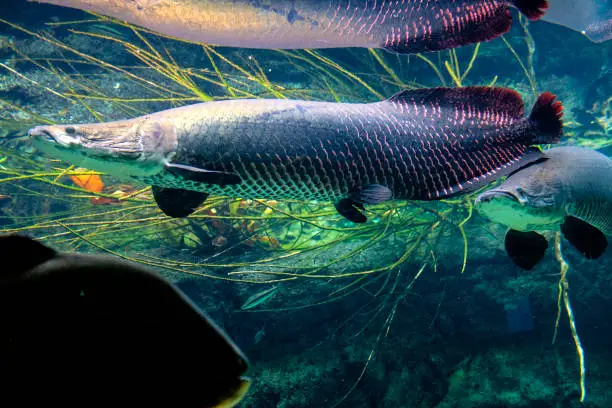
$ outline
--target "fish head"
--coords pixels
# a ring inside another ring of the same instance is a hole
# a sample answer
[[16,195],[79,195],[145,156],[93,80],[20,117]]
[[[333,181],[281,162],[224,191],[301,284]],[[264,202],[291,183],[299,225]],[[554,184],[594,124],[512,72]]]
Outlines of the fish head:
[[75,165],[111,174],[123,179],[143,177],[154,175],[162,171],[164,165],[176,150],[177,145],[176,130],[172,123],[153,119],[145,116],[137,119],[104,123],[38,126],[29,130],[28,134],[35,147],[47,154]]
[[492,221],[519,231],[527,231],[548,230],[561,223],[564,217],[564,212],[561,203],[559,183],[536,164],[528,168],[520,170],[512,175],[502,184],[481,194],[476,198],[475,205],[478,211]]

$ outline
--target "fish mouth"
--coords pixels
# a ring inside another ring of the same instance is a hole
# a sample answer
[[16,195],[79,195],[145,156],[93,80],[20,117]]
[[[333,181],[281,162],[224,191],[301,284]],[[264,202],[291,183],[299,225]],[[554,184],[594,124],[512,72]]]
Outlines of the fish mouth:
[[42,126],[38,126],[33,128],[28,131],[28,136],[32,138],[35,138],[40,139],[47,142],[55,143],[59,143],[59,141],[54,137],[52,132],[49,131],[47,127]]
[[28,136],[35,141],[40,141],[55,144],[67,148],[69,147],[82,146],[81,140],[76,136],[68,134],[65,127],[55,126],[36,126],[28,131]]
[[486,192],[485,192],[478,197],[475,202],[476,205],[489,202],[497,198],[504,197],[509,199],[517,203],[522,204],[521,199],[515,194],[509,191],[505,190],[491,190]]

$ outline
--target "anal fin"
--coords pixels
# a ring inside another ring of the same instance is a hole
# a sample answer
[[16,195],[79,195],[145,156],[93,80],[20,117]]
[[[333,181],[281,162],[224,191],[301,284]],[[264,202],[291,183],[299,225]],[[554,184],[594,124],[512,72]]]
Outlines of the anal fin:
[[548,247],[548,243],[545,237],[533,231],[523,232],[511,229],[506,233],[505,240],[505,248],[508,255],[515,264],[525,270],[531,270],[543,257]]
[[387,187],[377,184],[368,184],[352,191],[349,197],[341,200],[336,204],[336,208],[339,213],[349,220],[355,223],[364,223],[367,221],[367,217],[363,214],[364,204],[379,204],[391,199],[393,195],[392,191]]
[[608,244],[606,237],[603,232],[586,222],[578,218],[570,216],[567,216],[564,222],[561,226],[561,230],[567,240],[580,252],[588,259],[596,259],[600,257],[606,249]]
[[170,188],[165,188],[156,186],[152,186],[153,195],[159,208],[168,216],[175,218],[183,218],[188,216],[194,212],[207,198],[209,194],[201,192]]

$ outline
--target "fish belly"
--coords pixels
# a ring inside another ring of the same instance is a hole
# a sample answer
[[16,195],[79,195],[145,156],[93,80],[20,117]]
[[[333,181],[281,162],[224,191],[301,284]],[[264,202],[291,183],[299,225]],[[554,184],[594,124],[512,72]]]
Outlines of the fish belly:
[[[179,39],[225,46],[252,48],[320,48],[354,46],[374,47],[378,45],[371,30],[355,30],[345,26],[357,19],[362,20],[367,9],[346,9],[348,2],[339,1],[295,0],[183,0],[137,0],[129,2],[121,1],[119,5],[115,5],[111,2],[99,0],[90,0],[86,5],[78,7],[114,17]],[[352,0],[355,5],[363,2]],[[66,3],[79,3],[75,0]]]
[[384,48],[394,52],[407,53],[445,49],[492,39],[506,32],[513,22],[508,8],[510,1],[498,0],[438,0],[434,1],[408,0],[387,1],[379,0],[136,0],[39,0],[45,2],[79,8],[112,16],[166,35],[190,41],[234,47],[280,49],[350,47]]

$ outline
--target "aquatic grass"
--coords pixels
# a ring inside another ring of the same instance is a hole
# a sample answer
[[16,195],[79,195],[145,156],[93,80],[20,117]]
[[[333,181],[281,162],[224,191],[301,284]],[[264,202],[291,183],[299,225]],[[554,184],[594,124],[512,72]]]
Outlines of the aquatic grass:
[[578,357],[580,373],[579,384],[581,393],[580,396],[580,403],[584,402],[586,395],[586,370],[584,350],[577,331],[575,320],[569,297],[569,284],[567,280],[567,273],[569,269],[569,265],[563,257],[561,233],[557,232],[555,235],[555,256],[560,266],[560,276],[558,284],[558,295],[557,308],[558,312],[556,317],[553,337],[552,342],[554,344],[556,340],[558,332],[558,328],[562,311],[561,303],[563,303],[567,315],[573,341],[575,345]]
[[26,122],[22,120],[17,121],[5,120],[1,121],[3,129],[8,129],[12,128],[16,130],[23,130],[25,125],[31,124],[33,125],[37,123],[48,124],[53,124],[52,121],[39,115],[38,115],[30,110],[18,105],[4,99],[0,99],[0,106],[7,107],[16,111],[24,112],[30,119],[31,117],[30,122]]
[[526,58],[526,62],[521,58],[515,49],[507,39],[505,35],[500,36],[500,37],[508,49],[512,54],[523,71],[529,83],[531,92],[534,99],[538,97],[537,85],[533,63],[533,56],[535,52],[535,44],[528,28],[529,21],[521,16],[520,19],[524,35],[524,39],[528,50],[528,57]]
[[448,60],[444,62],[444,65],[456,86],[458,87],[462,87],[464,81],[469,73],[472,69],[478,55],[481,43],[476,43],[472,55],[465,70],[462,73],[460,66],[456,50],[452,49],[449,50],[450,64]]
[[[197,220],[256,220],[266,222],[279,219],[300,224],[303,233],[305,225],[314,230],[304,239],[291,243],[292,251],[280,257],[261,260],[254,264],[270,266],[270,268],[281,267],[274,264],[274,260],[300,255],[359,238],[364,238],[365,242],[331,262],[309,268],[298,274],[291,274],[291,278],[322,277],[348,277],[385,271],[399,265],[407,258],[406,254],[393,264],[373,270],[337,275],[320,275],[316,273],[334,265],[348,260],[390,234],[390,227],[395,219],[394,212],[385,207],[381,207],[383,221],[363,227],[338,228],[329,219],[338,219],[337,215],[330,209],[318,214],[309,214],[299,217],[279,207],[256,201],[259,208],[250,209],[251,213],[230,216],[223,213],[213,214],[202,214],[201,212],[225,202],[223,198],[208,202],[192,219]],[[144,224],[150,229],[169,223],[181,222],[162,216],[151,200],[150,194],[136,199],[132,198],[122,201],[133,202],[133,205],[109,211],[75,215],[66,215],[60,219],[62,223],[83,237],[90,239],[104,239],[107,235],[117,239],[118,234],[127,234]],[[81,195],[69,195],[75,199],[86,199],[97,196],[116,197],[110,194],[92,194],[79,187],[67,185],[53,180],[72,175],[101,174],[97,172],[69,171],[65,169],[47,173],[35,172],[31,174],[14,176],[15,172],[8,170],[3,173],[10,176],[0,179],[0,183],[14,183],[29,179],[44,183],[54,187],[85,193]],[[36,230],[54,230],[57,226],[57,219],[41,220],[33,225],[15,228],[5,228],[5,232],[11,233]],[[424,228],[430,224],[429,220],[423,220],[420,224],[415,222],[404,228],[394,228],[393,234],[413,233],[421,224]],[[320,239],[320,244],[308,245],[308,239],[314,235],[323,235],[328,234]],[[287,277],[289,273],[266,270],[260,273]],[[209,267],[223,267],[223,263],[210,265],[198,263],[190,266],[198,268]],[[58,238],[67,234],[65,232],[47,234],[44,239]],[[273,228],[264,226],[262,233],[268,236],[275,236]],[[262,208],[271,208],[270,215],[262,216]],[[148,210],[152,215],[143,217],[143,210]],[[234,273],[230,274],[248,275],[253,272]],[[418,218],[422,212],[420,209],[413,218]],[[143,193],[149,192],[146,188],[139,191]],[[225,267],[236,267],[228,263]],[[397,208],[407,207],[404,203]],[[278,252],[283,253],[284,249],[280,248]],[[372,209],[375,213],[380,210]]]
[[[423,265],[414,276],[409,285],[406,286],[399,296],[394,299],[392,305],[388,314],[380,329],[372,347],[366,359],[362,369],[357,378],[352,385],[342,397],[331,406],[335,408],[345,401],[348,397],[355,389],[364,376],[367,371],[367,369],[373,358],[378,347],[380,346],[382,339],[388,335],[399,305],[411,290],[414,284],[421,275],[427,266],[425,262]],[[398,272],[392,289],[390,293],[393,293],[396,289],[399,282],[400,272]],[[379,309],[381,312],[387,304],[391,302],[391,297],[389,296],[385,298],[385,299]]]
[[[364,245],[355,251],[349,251],[340,259],[334,260],[325,265],[325,268],[318,267],[312,267],[310,271],[304,272],[270,271],[260,270],[254,271],[250,270],[242,271],[230,272],[231,275],[249,275],[255,273],[265,275],[288,277],[295,279],[332,279],[359,278],[363,276],[385,273],[393,270],[404,264],[413,254],[421,245],[427,237],[439,227],[439,222],[432,222],[413,223],[407,228],[398,228],[396,224],[392,231],[390,230],[391,222],[390,222],[383,227],[378,228],[386,228],[378,231],[378,235],[367,235],[369,245]],[[319,271],[326,269],[340,261],[345,261],[350,258],[354,257],[368,249],[372,248],[375,243],[381,243],[383,237],[387,238],[393,235],[400,236],[405,245],[405,249],[403,254],[388,264],[365,270],[360,270],[342,273],[318,274]],[[392,219],[392,215],[388,215],[389,219]],[[357,237],[353,235],[353,240]],[[266,281],[269,283],[273,281]]]
[[[260,96],[270,95],[275,97],[286,98],[295,91],[270,82],[254,56],[242,60],[244,66],[231,60],[210,46],[201,45],[212,67],[210,71],[179,67],[166,48],[163,52],[157,49],[141,34],[144,30],[123,24],[124,27],[129,27],[143,44],[139,45],[121,37],[73,29],[68,30],[75,34],[112,42],[121,45],[129,54],[142,62],[140,69],[145,68],[151,73],[165,77],[172,85],[172,89],[158,81],[154,81],[136,73],[134,67],[121,67],[92,56],[68,46],[53,37],[32,32],[1,19],[0,21],[57,47],[62,52],[68,52],[82,59],[59,58],[58,62],[64,61],[70,64],[90,64],[123,76],[129,81],[135,81],[147,93],[157,94],[157,96],[125,99],[106,94],[105,90],[89,86],[84,88],[84,80],[73,66],[74,73],[60,73],[54,68],[52,60],[47,60],[45,65],[31,59],[40,68],[57,74],[68,89],[63,92],[45,89],[64,98],[72,98],[73,102],[81,102],[85,100],[121,103],[123,109],[134,109],[130,105],[137,102],[170,102],[178,105],[192,101],[207,101],[220,98],[212,96],[201,87],[197,80],[222,88],[228,93],[227,97],[257,97],[257,95],[244,89],[255,83],[261,87]],[[363,100],[362,96],[352,87],[348,86],[351,82],[357,83],[379,99],[387,97],[369,85],[362,78],[326,56],[314,50],[294,51],[277,50],[295,65],[300,65],[305,73],[323,83],[320,90],[331,93],[334,100],[340,100],[338,87],[351,90],[349,94],[353,100]],[[369,51],[378,66],[382,67],[386,75],[376,74],[377,78],[388,84],[399,86],[404,89],[421,85],[402,82],[394,71],[385,60],[386,56],[376,50]],[[236,73],[227,72],[222,75],[215,58],[232,68]],[[477,53],[478,47],[476,47],[472,59],[468,64],[468,68],[457,80],[462,81],[469,71]],[[95,118],[100,119],[100,113],[85,104],[86,108],[92,113]],[[439,73],[439,69],[426,57],[420,56],[430,64]],[[331,74],[330,69],[338,72],[342,77]],[[458,67],[456,53],[452,61]],[[299,62],[309,63],[306,67]],[[303,95],[308,93],[304,91],[298,92]],[[443,85],[447,82],[442,78]]]
[[[35,33],[5,20],[0,22],[57,47],[62,58],[38,58],[21,54],[22,59],[56,75],[62,84],[69,84],[63,92],[54,91],[59,96],[80,102],[87,100],[108,102],[125,108],[134,109],[134,104],[145,102],[168,102],[172,104],[180,104],[190,101],[240,97],[256,97],[269,95],[282,97],[297,92],[308,94],[306,90],[294,90],[270,81],[255,57],[241,58],[240,62],[233,61],[223,53],[225,49],[199,44],[210,63],[211,69],[179,66],[167,47],[163,47],[163,40],[171,37],[154,35],[156,46],[148,38],[153,32],[117,20],[92,13],[95,18],[76,21],[57,22],[49,23],[51,27],[68,26],[71,33],[121,45],[125,52],[139,60],[143,65],[121,66],[112,64],[62,43],[49,33]],[[398,57],[378,50],[368,50],[367,54],[359,54],[364,65],[381,68],[382,72],[361,74],[344,66],[322,52],[312,50],[294,51],[277,50],[287,61],[321,83],[322,87],[309,93],[320,91],[331,94],[334,100],[341,100],[340,95],[357,101],[370,98],[355,90],[353,84],[357,84],[373,96],[380,98],[386,97],[363,78],[376,75],[378,84],[385,83],[403,88],[415,85],[403,80],[389,61]],[[84,64],[110,71],[138,84],[145,93],[156,93],[157,97],[135,97],[127,99],[108,95],[106,90],[79,74],[77,65]],[[461,71],[459,58],[455,50],[448,51],[448,60],[442,62],[442,53],[423,55],[419,54],[415,58],[407,57],[411,65],[420,60],[430,67],[444,86],[447,82],[442,73],[444,67],[456,85],[462,85],[477,59],[481,45],[477,44],[473,49],[465,70]],[[328,207],[317,214],[284,211],[280,208],[268,207],[280,217],[289,217],[297,223],[305,223],[315,228],[344,233],[351,232],[350,228],[338,228],[327,222],[318,222],[319,219],[327,221],[329,217],[339,220],[333,209]],[[272,217],[241,214],[235,218],[225,215],[195,217],[200,218],[268,220]],[[226,94],[212,95],[202,90],[196,79],[219,87]],[[167,79],[172,88],[163,82],[153,81],[148,76],[153,73],[158,74]],[[74,72],[66,73],[54,67],[59,63],[68,63]],[[254,82],[261,87],[258,95],[245,90]],[[87,26],[94,29],[96,24],[103,24],[107,28],[102,31],[87,30]],[[134,35],[127,37],[127,32],[114,29],[114,25]],[[458,228],[464,225],[469,217],[457,224]],[[467,249],[464,249],[464,269]],[[77,24],[86,28],[74,29]],[[528,29],[525,23],[524,29],[527,36]],[[443,218],[434,222],[447,222]],[[217,62],[224,63],[223,70]],[[73,56],[63,56],[68,52]],[[461,236],[466,240],[465,233]],[[79,198],[91,197],[86,195]]]
[[[101,174],[97,172],[78,172],[68,164],[47,160],[34,160],[8,151],[0,175],[0,188],[16,198],[35,197],[49,210],[58,201],[69,205],[69,209],[32,215],[8,214],[14,224],[0,227],[5,233],[33,233],[40,239],[69,250],[104,252],[134,262],[181,275],[250,284],[259,292],[262,285],[278,284],[278,295],[253,305],[243,312],[278,312],[308,308],[336,302],[359,292],[369,293],[372,298],[367,304],[368,321],[354,336],[360,335],[382,317],[383,321],[359,375],[336,405],[345,401],[363,377],[382,342],[389,333],[400,303],[410,294],[416,281],[426,270],[436,274],[438,258],[445,257],[457,263],[457,271],[466,271],[469,249],[465,227],[472,216],[472,195],[436,203],[399,202],[368,207],[370,222],[362,226],[348,225],[330,204],[315,204],[287,200],[279,203],[211,196],[189,219],[214,238],[221,237],[229,240],[227,247],[205,252],[206,243],[194,238],[188,247],[184,237],[190,229],[189,221],[165,217],[154,203],[148,187],[135,185],[132,193],[119,196],[107,193],[92,193],[71,184],[66,177],[81,174]],[[128,24],[99,16],[92,20],[52,23],[56,26],[68,24],[72,35],[108,42],[137,62],[121,65],[66,44],[49,33],[36,33],[1,19],[2,23],[56,47],[57,56],[40,57],[15,50],[21,64],[28,64],[57,79],[57,86],[53,88],[6,64],[1,68],[32,86],[73,106],[80,104],[95,120],[105,120],[110,113],[131,116],[145,113],[153,106],[179,106],[185,103],[238,98],[326,98],[336,101],[367,101],[384,99],[397,91],[420,86],[396,63],[397,57],[379,50],[368,50],[358,54],[359,62],[369,69],[361,72],[327,52],[311,50],[292,51],[276,50],[264,55],[291,67],[301,74],[298,86],[273,80],[266,70],[260,51],[246,56],[209,45],[189,44],[203,54],[203,66],[185,66],[177,59],[169,40]],[[485,45],[478,44],[464,62],[455,51],[407,57],[408,69],[427,69],[440,85],[464,86]],[[315,282],[326,291],[314,302],[278,296],[289,281]],[[508,40],[503,40],[522,68],[534,95],[537,88],[532,63],[534,49],[528,41],[528,26],[523,26],[530,56],[524,61]],[[12,110],[20,111],[39,123],[54,123],[62,118],[57,112],[37,112],[9,101],[1,101]],[[441,252],[439,240],[462,238],[463,253],[452,256]],[[111,77],[133,87],[129,96],[104,87],[102,79]],[[384,246],[388,251],[391,242],[400,242],[392,259],[378,259],[371,255]],[[224,255],[236,247],[256,256],[238,261]],[[115,198],[116,203],[104,207],[91,205],[90,198]],[[142,250],[153,241],[156,247],[166,246],[164,254]],[[186,248],[200,260],[192,262],[180,252]],[[215,229],[214,223],[223,223],[232,234]],[[565,288],[566,313],[574,320]],[[400,284],[409,271],[415,272],[406,286]],[[98,70],[95,74],[79,72],[82,68]],[[278,249],[268,245],[272,238],[279,242]],[[441,295],[434,322],[445,299]],[[116,181],[103,175],[105,182],[112,186]],[[94,26],[101,23],[108,25],[105,31]],[[333,252],[334,258],[316,259]],[[378,262],[363,262],[370,256]],[[496,75],[489,84],[499,81]]]
[[[440,221],[449,222],[450,209],[440,212],[434,209],[424,209],[421,204],[398,203],[394,206],[380,206],[371,208],[371,212],[381,219],[377,222],[357,227],[340,227],[336,225],[341,219],[332,207],[325,205],[318,206],[318,211],[311,211],[312,205],[296,202],[271,204],[256,199],[241,213],[232,216],[225,212],[205,213],[209,209],[225,205],[229,199],[218,197],[210,200],[189,219],[195,220],[256,221],[264,223],[257,234],[278,239],[284,243],[277,249],[268,249],[280,255],[246,264],[196,263],[181,266],[191,269],[202,268],[234,268],[240,266],[264,266],[266,270],[231,272],[227,274],[246,276],[247,281],[252,274],[268,275],[274,277],[265,281],[313,278],[352,278],[385,272],[399,266],[409,258],[416,245],[408,250],[394,263],[369,270],[348,272],[341,274],[319,274],[337,264],[345,263],[390,236],[406,236],[406,243],[421,242],[427,228],[435,229]],[[74,232],[86,239],[115,244],[122,241],[121,236],[146,227],[151,230],[171,224],[180,229],[184,222],[163,216],[152,201],[148,187],[126,196],[117,198],[118,204],[125,202],[124,207],[102,212],[93,209],[84,213],[81,207],[78,215],[64,214],[59,220],[66,227],[71,228],[71,232],[57,232],[57,217],[50,216],[48,220],[40,219],[30,225],[14,228],[3,228],[6,233],[49,230],[41,239],[52,240],[70,235]],[[61,178],[76,175],[98,175],[102,173],[90,171],[78,171],[68,167],[45,172],[28,170],[26,175],[8,169],[0,173],[8,177],[0,178],[0,183],[20,185],[23,180],[30,180],[81,194],[67,194],[61,197],[72,199],[89,199],[93,197],[117,197],[110,193],[91,193],[79,187],[62,183]],[[333,260],[307,268],[297,268],[275,263],[292,258],[299,258],[307,254],[356,240],[364,240],[361,244]],[[289,224],[299,225],[300,233],[294,240],[283,238],[269,222],[282,219]],[[428,212],[439,219],[437,222],[422,215]],[[78,240],[72,240],[63,244],[77,245]],[[304,206],[309,209],[302,214],[298,206]],[[407,212],[406,216],[397,216],[396,212]],[[319,242],[313,245],[312,240],[316,235]],[[152,264],[146,260],[141,261],[146,264]],[[300,272],[287,272],[292,269]],[[417,238],[412,237],[420,231]]]

